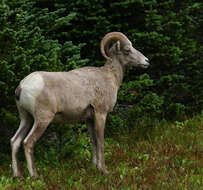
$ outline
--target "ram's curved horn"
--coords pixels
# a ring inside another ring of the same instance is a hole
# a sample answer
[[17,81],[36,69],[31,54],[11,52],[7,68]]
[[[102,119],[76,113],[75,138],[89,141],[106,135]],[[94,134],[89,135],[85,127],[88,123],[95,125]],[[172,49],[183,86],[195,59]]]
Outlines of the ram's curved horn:
[[123,33],[119,32],[113,32],[106,34],[103,38],[101,42],[100,49],[101,47],[101,52],[104,57],[106,60],[111,62],[113,60],[109,57],[108,56],[107,54],[106,56],[106,51],[108,55],[109,51],[109,46],[111,41],[114,40],[119,40],[121,44],[121,48],[124,45],[128,44],[131,45],[131,42],[130,41]]

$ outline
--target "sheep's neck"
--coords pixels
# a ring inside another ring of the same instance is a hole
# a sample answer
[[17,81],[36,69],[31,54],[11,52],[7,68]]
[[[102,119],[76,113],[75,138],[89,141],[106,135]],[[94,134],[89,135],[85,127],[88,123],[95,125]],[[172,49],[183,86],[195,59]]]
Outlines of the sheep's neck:
[[125,69],[125,67],[117,60],[113,60],[111,63],[107,62],[106,63],[104,67],[108,69],[107,70],[113,74],[115,80],[118,87],[119,88],[122,83],[124,75]]

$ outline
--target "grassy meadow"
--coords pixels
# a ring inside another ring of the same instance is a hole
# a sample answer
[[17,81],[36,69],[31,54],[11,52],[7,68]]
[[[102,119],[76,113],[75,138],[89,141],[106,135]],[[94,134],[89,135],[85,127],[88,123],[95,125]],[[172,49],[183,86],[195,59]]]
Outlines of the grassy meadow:
[[29,177],[24,158],[23,151],[21,153],[21,164],[24,174],[24,178],[12,178],[12,173],[10,157],[8,156],[7,161],[0,163],[0,190],[20,190],[24,189],[33,190],[61,190],[65,189],[78,190],[109,190],[187,190],[203,190],[203,121],[200,115],[194,118],[183,121],[177,121],[170,123],[166,121],[157,121],[152,125],[148,122],[136,127],[126,132],[122,131],[116,132],[110,134],[106,128],[105,147],[105,158],[107,167],[109,171],[108,175],[102,175],[91,163],[91,146],[87,133],[80,134],[75,142],[78,146],[64,145],[63,151],[67,148],[72,149],[73,153],[67,158],[61,158],[57,149],[49,146],[45,148],[42,142],[37,145],[35,149],[36,157],[36,164],[40,174],[40,179],[34,179]]

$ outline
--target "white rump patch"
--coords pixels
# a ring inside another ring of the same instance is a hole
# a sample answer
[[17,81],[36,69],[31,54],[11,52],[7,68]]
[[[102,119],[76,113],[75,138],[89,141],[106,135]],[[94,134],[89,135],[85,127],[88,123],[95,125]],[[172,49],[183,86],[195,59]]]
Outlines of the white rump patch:
[[44,87],[44,81],[40,73],[36,72],[34,73],[32,73],[25,78],[21,81],[20,85],[22,89],[20,97],[20,103],[19,101],[20,106],[24,107],[26,110],[32,114],[34,114],[35,103],[37,98],[41,92]]

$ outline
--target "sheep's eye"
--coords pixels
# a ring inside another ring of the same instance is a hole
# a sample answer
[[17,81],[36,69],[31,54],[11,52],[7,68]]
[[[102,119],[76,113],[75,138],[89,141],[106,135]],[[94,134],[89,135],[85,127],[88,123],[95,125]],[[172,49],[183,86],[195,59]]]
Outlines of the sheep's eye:
[[128,48],[124,49],[124,51],[123,51],[125,55],[129,55],[130,51],[129,47],[128,49],[126,49]]
[[125,55],[129,55],[129,54],[131,51],[131,47],[129,46],[124,46],[123,51],[123,52]]

